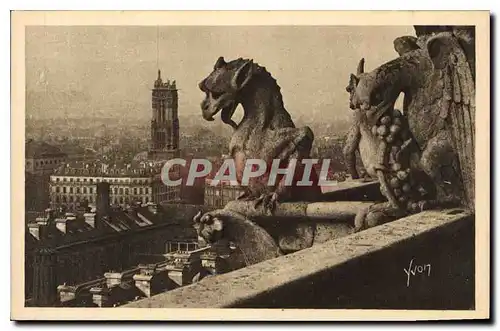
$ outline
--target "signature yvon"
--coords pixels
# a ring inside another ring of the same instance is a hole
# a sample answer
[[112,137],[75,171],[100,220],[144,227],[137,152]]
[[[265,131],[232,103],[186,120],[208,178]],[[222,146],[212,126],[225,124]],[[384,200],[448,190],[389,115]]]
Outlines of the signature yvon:
[[407,276],[407,287],[411,286],[410,285],[410,281],[411,277],[416,275],[419,274],[427,274],[427,276],[430,276],[431,272],[431,264],[426,264],[416,265],[418,264],[413,265],[414,259],[412,259],[409,264],[409,265],[408,269],[404,268],[404,271]]

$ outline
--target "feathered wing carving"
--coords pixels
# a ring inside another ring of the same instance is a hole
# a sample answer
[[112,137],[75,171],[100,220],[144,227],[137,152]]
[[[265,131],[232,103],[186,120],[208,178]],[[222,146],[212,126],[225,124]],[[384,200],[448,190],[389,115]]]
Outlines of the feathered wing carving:
[[470,209],[474,210],[475,200],[475,83],[469,63],[465,54],[457,39],[446,35],[433,38],[428,42],[428,46],[429,54],[433,60],[436,69],[441,69],[443,73],[444,84],[442,101],[441,116],[446,119],[449,124],[452,142],[458,155],[461,173],[464,184],[466,202],[466,206]]

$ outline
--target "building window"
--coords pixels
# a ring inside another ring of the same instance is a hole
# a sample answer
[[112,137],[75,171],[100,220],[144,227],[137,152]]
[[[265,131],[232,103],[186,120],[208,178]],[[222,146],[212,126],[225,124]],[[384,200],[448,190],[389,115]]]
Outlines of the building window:
[[93,187],[90,187],[89,189],[89,193],[92,194],[93,194]]
[[123,204],[124,202],[124,201],[123,197],[120,197],[120,204]]
[[128,195],[129,193],[129,192],[128,188],[125,188],[125,194]]
[[76,189],[76,193],[79,194],[80,193],[80,189],[78,186]]
[[69,187],[69,193],[73,193],[73,187]]
[[65,187],[63,187],[63,193],[67,193],[67,188]]
[[60,187],[57,186],[56,188],[56,192],[59,193],[60,193]]
[[118,193],[118,188],[115,187],[114,190],[114,194],[117,195]]
[[145,194],[149,194],[149,189],[147,188],[145,188]]
[[83,187],[83,193],[86,194],[87,192],[87,188],[85,187]]
[[60,178],[56,178],[56,182],[59,182],[60,180]]
[[120,195],[123,195],[123,188],[121,188],[119,189]]
[[134,188],[133,190],[133,194],[136,195],[137,195],[137,188]]

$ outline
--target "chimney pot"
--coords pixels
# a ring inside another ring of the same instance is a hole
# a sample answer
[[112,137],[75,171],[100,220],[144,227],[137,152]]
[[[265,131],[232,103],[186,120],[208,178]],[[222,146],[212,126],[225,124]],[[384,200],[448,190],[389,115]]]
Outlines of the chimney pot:
[[101,219],[105,216],[109,216],[110,204],[110,184],[107,182],[101,182],[96,185],[97,187],[96,210],[96,227],[98,227]]

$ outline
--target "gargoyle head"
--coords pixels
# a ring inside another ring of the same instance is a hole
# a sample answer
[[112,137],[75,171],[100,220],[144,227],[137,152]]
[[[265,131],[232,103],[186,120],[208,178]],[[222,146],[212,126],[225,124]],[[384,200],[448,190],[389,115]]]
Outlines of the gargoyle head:
[[[377,118],[387,111],[391,111],[400,94],[411,95],[418,92],[418,90],[426,86],[433,86],[430,82],[439,70],[443,70],[450,64],[454,66],[458,56],[467,60],[460,50],[459,42],[468,39],[464,37],[460,39],[450,31],[444,31],[427,37],[422,45],[418,45],[414,37],[406,36],[397,38],[394,42],[395,49],[401,56],[382,65],[368,73],[364,73],[364,58],[359,63],[356,74],[351,74],[350,81],[346,89],[350,94],[350,108],[355,109],[360,109],[366,112],[367,117]],[[426,93],[432,94],[431,87]],[[471,34],[469,30],[463,29],[466,33]]]
[[254,65],[253,60],[246,60],[241,58],[227,63],[223,57],[219,57],[215,64],[212,72],[204,79],[199,84],[199,88],[207,95],[201,104],[203,118],[208,121],[213,121],[216,114],[221,110],[221,117],[222,121],[228,124],[234,123],[231,119],[237,106],[241,101],[242,90],[245,88],[252,78],[254,73]]
[[205,244],[213,244],[220,240],[222,236],[223,225],[222,220],[209,214],[204,214],[200,210],[193,218],[193,225],[197,233],[199,243]]
[[351,110],[360,109],[366,112],[367,117],[376,119],[393,107],[400,93],[390,85],[388,80],[381,80],[377,72],[364,73],[364,66],[365,60],[361,59],[357,68],[356,74],[351,74],[348,86],[347,85],[346,90],[350,95],[349,102]]

